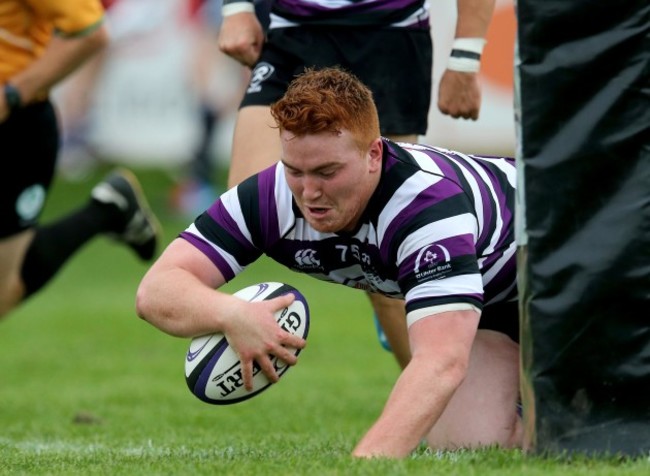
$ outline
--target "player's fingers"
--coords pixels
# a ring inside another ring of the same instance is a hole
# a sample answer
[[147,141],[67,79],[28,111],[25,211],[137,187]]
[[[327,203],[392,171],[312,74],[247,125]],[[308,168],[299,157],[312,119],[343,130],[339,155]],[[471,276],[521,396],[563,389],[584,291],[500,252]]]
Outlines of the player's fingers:
[[283,347],[288,348],[299,349],[303,349],[306,344],[306,340],[296,335],[286,332],[281,339],[281,343]]
[[245,389],[249,391],[253,390],[253,361],[250,359],[243,359],[242,357],[241,361],[242,375]]
[[282,309],[289,307],[295,300],[295,295],[291,293],[288,293],[267,301],[271,306],[272,312],[276,312]]
[[258,363],[264,374],[271,382],[277,382],[279,378],[277,374],[276,369],[272,361],[267,355],[258,359]]
[[291,366],[295,365],[298,359],[296,355],[289,348],[281,347],[275,352],[275,356],[285,364]]

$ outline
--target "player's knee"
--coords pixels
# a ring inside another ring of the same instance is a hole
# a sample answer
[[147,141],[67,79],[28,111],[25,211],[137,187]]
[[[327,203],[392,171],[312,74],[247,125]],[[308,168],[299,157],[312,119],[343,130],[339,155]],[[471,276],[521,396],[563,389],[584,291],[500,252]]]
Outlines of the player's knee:
[[20,303],[24,294],[23,287],[17,279],[8,279],[0,282],[0,318],[4,317]]

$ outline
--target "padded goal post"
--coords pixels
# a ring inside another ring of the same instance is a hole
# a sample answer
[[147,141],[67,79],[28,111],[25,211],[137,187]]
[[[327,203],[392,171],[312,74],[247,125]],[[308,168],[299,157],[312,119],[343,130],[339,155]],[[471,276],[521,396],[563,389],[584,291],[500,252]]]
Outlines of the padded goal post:
[[517,157],[520,169],[520,200],[518,232],[522,334],[523,397],[526,447],[537,453],[567,453],[641,455],[650,454],[650,3],[646,0],[597,1],[519,0],[517,6],[518,40],[516,68],[518,148]]

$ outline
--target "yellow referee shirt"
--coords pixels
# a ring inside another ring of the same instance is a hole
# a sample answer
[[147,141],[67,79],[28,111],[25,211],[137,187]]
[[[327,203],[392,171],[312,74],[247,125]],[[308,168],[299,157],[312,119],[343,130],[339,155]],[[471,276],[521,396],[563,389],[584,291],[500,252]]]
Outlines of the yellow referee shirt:
[[0,84],[4,83],[11,77],[28,66],[32,62],[42,55],[52,35],[59,35],[65,37],[71,37],[84,35],[99,27],[103,20],[104,10],[99,0],[0,0]]

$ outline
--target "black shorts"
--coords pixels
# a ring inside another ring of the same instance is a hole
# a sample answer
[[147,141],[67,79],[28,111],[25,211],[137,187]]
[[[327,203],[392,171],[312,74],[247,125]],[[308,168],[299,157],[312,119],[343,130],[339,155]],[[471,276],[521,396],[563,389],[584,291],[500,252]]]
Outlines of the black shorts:
[[40,102],[15,110],[5,122],[0,123],[0,144],[4,170],[0,177],[0,239],[8,237],[35,226],[40,216],[54,175],[59,141],[59,136],[56,115],[51,102]]
[[487,329],[497,331],[506,334],[515,342],[519,343],[519,312],[518,301],[511,301],[507,302],[502,302],[485,306],[482,311],[478,329]]
[[354,74],[372,90],[378,110],[382,135],[426,134],[428,115],[431,100],[432,74],[432,43],[429,31],[395,28],[391,29],[330,27],[288,27],[270,30],[260,58],[253,71],[250,82],[240,107],[252,105],[269,105],[281,98],[291,80],[307,67],[321,68],[331,66],[338,66]]

